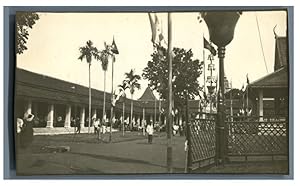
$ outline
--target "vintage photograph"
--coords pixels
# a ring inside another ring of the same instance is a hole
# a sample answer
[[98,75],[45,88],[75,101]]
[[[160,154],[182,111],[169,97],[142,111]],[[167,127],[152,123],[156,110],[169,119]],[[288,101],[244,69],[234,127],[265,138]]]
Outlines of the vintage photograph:
[[289,86],[289,61],[288,10],[216,11],[162,12],[17,12],[15,26],[16,59],[14,97],[14,129],[17,175],[27,176],[42,175],[109,175],[174,174],[263,174],[289,175],[289,169]]

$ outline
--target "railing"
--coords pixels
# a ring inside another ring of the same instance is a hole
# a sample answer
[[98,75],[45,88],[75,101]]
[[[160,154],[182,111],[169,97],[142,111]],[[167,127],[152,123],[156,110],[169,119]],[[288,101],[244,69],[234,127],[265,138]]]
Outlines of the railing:
[[288,121],[287,117],[278,116],[250,117],[232,117],[228,116],[225,121],[228,132],[228,155],[241,156],[260,156],[269,155],[273,156],[280,155],[288,156]]

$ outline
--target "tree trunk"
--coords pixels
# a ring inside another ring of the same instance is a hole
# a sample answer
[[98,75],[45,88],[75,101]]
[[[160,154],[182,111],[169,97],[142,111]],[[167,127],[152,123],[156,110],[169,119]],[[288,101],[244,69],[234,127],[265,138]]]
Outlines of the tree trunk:
[[88,118],[89,116],[88,121],[88,133],[90,133],[90,126],[91,120],[90,122],[91,114],[91,76],[90,69],[91,65],[89,62],[89,114]]
[[133,121],[132,123],[133,115],[133,94],[131,94],[131,117],[130,121],[131,125],[130,123],[131,129],[132,131],[133,129]]
[[104,98],[103,103],[103,111],[102,120],[106,114],[105,106],[106,102],[106,71],[104,71],[104,95],[103,100]]

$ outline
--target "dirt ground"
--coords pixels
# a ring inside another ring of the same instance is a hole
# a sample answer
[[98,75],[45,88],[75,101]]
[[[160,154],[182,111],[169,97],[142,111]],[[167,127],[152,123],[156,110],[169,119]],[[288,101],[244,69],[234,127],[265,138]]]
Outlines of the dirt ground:
[[[137,174],[154,174],[167,173],[166,162],[166,134],[155,134],[153,144],[148,144],[146,136],[136,132],[127,132],[124,137],[120,132],[113,133],[112,143],[108,143],[108,134],[105,136],[104,141],[99,141],[94,134],[78,134],[75,136],[72,134],[64,135],[42,136],[34,136],[34,140],[31,146],[26,149],[21,149],[17,151],[17,175],[106,175],[116,174],[120,175]],[[285,161],[274,161],[272,162],[259,162],[237,163],[232,163],[221,166],[214,166],[192,172],[195,174],[278,174],[287,174],[288,166]],[[173,163],[174,173],[184,174],[186,161],[184,148],[185,136],[173,136]],[[48,146],[55,146],[59,147],[63,146],[71,148],[69,152],[61,152],[44,148]]]

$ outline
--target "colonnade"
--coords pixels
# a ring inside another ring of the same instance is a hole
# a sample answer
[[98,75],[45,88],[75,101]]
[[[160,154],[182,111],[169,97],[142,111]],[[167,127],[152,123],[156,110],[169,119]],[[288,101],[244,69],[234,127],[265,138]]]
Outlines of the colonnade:
[[[88,114],[85,112],[87,111],[85,106],[75,106],[75,112],[74,109],[74,105],[68,104],[58,104],[65,107],[64,109],[64,113],[58,113],[61,117],[63,122],[63,126],[60,127],[71,128],[71,123],[72,117],[78,117],[77,112],[78,114],[77,109],[79,109],[79,120],[81,128],[85,127],[86,118]],[[57,104],[49,102],[47,104],[47,112],[43,114],[46,116],[42,116],[45,118],[46,128],[54,128],[55,119],[57,113],[55,111]],[[137,126],[145,127],[144,124],[149,122],[144,122],[146,121],[153,120],[151,121],[157,122],[161,120],[161,118],[160,117],[156,117],[157,121],[153,121],[155,117],[154,114],[146,114],[146,112],[144,108],[143,109],[142,114],[134,114],[133,119],[133,123],[136,127]],[[40,103],[41,102],[36,102],[32,99],[24,99],[24,106],[25,108],[24,113],[27,113],[32,114],[36,116],[41,116],[41,113],[39,113],[39,108],[40,110],[38,103]],[[91,118],[100,118],[102,116],[98,117],[97,117],[97,113],[98,113],[102,113],[102,109],[98,108],[92,108]],[[130,120],[130,114],[131,113],[126,113],[125,116],[124,120]],[[124,114],[120,113],[117,115],[121,116],[118,118],[122,123],[123,119],[123,115]],[[162,124],[166,124],[166,118],[167,117],[163,116]],[[130,121],[125,122],[129,124]],[[115,117],[114,120],[112,121],[115,121]]]

